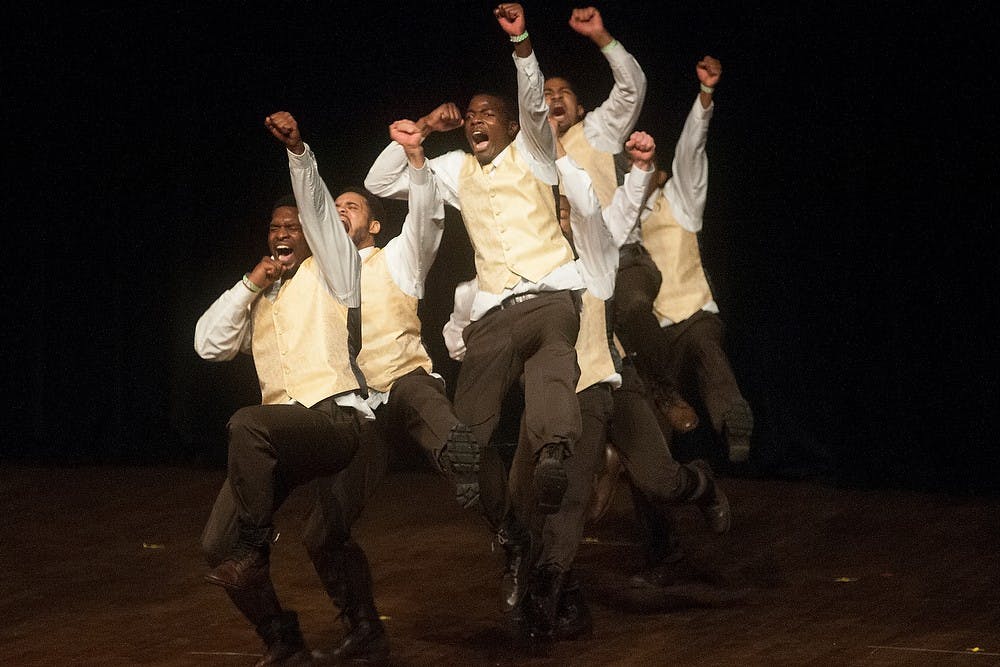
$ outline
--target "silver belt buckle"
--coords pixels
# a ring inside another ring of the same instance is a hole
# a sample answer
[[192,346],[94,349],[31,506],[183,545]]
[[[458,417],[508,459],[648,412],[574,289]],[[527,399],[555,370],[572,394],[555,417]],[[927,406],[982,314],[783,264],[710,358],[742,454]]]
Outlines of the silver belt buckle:
[[501,302],[501,308],[507,308],[512,306],[537,297],[539,294],[535,292],[529,292],[525,293],[517,294],[508,297]]

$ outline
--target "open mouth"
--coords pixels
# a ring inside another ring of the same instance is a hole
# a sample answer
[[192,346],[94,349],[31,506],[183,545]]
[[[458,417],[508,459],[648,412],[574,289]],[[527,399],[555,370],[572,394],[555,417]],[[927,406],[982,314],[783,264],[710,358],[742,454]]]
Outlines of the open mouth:
[[485,131],[479,130],[474,130],[471,134],[474,151],[481,151],[485,149],[489,142],[489,136]]
[[555,104],[550,107],[550,115],[555,118],[563,118],[566,114],[566,107],[562,104]]
[[279,245],[275,247],[274,254],[276,260],[283,261],[290,259],[293,254],[292,248],[286,245]]

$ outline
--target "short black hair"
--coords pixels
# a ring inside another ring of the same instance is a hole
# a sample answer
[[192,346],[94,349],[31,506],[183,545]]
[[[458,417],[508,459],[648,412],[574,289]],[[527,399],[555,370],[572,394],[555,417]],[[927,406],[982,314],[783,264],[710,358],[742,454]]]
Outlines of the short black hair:
[[343,193],[351,192],[359,194],[365,198],[367,202],[371,219],[377,220],[384,225],[388,222],[386,218],[386,212],[380,197],[376,196],[363,187],[352,185],[341,185],[331,191],[334,199],[339,198]]
[[487,96],[497,101],[498,109],[505,117],[509,121],[518,122],[519,118],[516,106],[509,95],[493,90],[480,90],[470,96],[466,105],[466,110],[474,98],[480,96]]
[[555,74],[553,75],[548,75],[544,78],[546,82],[552,79],[557,79],[555,78],[563,79],[566,83],[569,89],[579,98],[579,94],[578,89],[576,83],[573,79],[568,76],[564,75]]
[[284,194],[274,201],[271,208],[271,212],[281,207],[291,207],[298,208],[297,202],[293,194]]

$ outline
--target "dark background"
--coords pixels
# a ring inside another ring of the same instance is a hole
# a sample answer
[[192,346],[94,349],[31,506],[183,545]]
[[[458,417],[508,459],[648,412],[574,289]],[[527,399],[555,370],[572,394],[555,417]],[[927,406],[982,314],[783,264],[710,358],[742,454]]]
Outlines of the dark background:
[[[511,49],[491,13],[493,3],[448,1],[409,5],[373,1],[338,10],[327,3],[145,3],[141,9],[31,6],[7,11],[2,75],[7,121],[6,383],[8,414],[0,454],[5,461],[66,465],[176,463],[225,464],[224,422],[235,408],[260,401],[250,359],[215,365],[197,358],[192,347],[194,324],[205,308],[263,255],[270,202],[289,186],[284,150],[262,126],[265,115],[281,109],[294,113],[329,183],[360,182],[388,138],[387,124],[401,117],[416,119],[446,100],[463,106],[476,89],[514,89]],[[709,138],[710,182],[702,251],[728,330],[732,362],[757,419],[751,474],[822,477],[836,484],[984,493],[998,491],[996,437],[997,389],[992,317],[995,281],[989,198],[996,171],[986,161],[993,115],[984,95],[996,82],[988,47],[969,31],[986,22],[985,5],[872,7],[811,3],[599,3],[607,27],[640,61],[650,81],[641,122],[668,156],[697,90],[695,63],[707,53],[724,64]],[[528,26],[543,72],[574,79],[587,109],[603,101],[613,80],[597,48],[566,25],[573,2],[525,4]],[[452,213],[422,308],[425,336],[439,371],[452,383],[456,369],[440,340],[455,284],[474,272],[461,221]],[[429,139],[428,155],[463,145],[459,132]],[[404,210],[393,203],[382,243],[398,229]]]

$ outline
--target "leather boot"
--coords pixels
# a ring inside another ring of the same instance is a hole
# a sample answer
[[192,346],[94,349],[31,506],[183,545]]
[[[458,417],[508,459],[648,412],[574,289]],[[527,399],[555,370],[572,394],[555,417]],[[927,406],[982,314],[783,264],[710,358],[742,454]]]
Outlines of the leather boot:
[[534,472],[534,486],[536,495],[538,512],[542,514],[553,514],[559,511],[564,496],[568,485],[568,479],[563,463],[568,453],[564,444],[560,443],[549,443],[544,446],[537,455]]
[[252,527],[241,525],[237,541],[227,557],[204,576],[206,582],[233,590],[242,591],[260,588],[269,582],[269,557],[270,545],[273,529],[269,527]]
[[479,504],[479,473],[480,451],[479,444],[469,428],[465,424],[457,423],[451,430],[442,450],[438,453],[437,462],[441,472],[455,484],[457,501],[463,508],[472,509]]
[[346,611],[344,615],[348,622],[349,630],[339,645],[333,652],[334,658],[364,664],[379,664],[388,660],[390,650],[388,636],[376,610],[372,607],[365,609]]
[[708,463],[702,460],[695,460],[681,468],[693,475],[696,482],[693,489],[687,494],[687,500],[694,503],[698,507],[710,529],[714,532],[720,534],[727,532],[731,526],[731,512],[728,499],[715,480],[714,475]]
[[522,644],[527,645],[538,639],[541,633],[530,605],[530,596],[526,594],[514,608],[505,612],[503,616],[504,627],[510,640],[516,644]]
[[312,664],[312,656],[306,645],[299,626],[297,614],[292,611],[285,611],[269,618],[255,628],[267,647],[267,651],[263,657],[255,663],[255,667],[305,665]]
[[675,528],[671,507],[654,504],[634,485],[629,484],[633,505],[641,539],[645,552],[646,567],[652,567],[667,563],[679,562],[684,556]]
[[588,512],[588,522],[597,523],[604,517],[612,505],[624,468],[616,449],[608,443],[605,447],[605,460],[603,468],[595,477],[592,487],[592,494]]
[[309,551],[310,558],[317,574],[327,594],[338,611],[342,610],[345,606],[345,586],[344,581],[342,544],[336,548],[326,547]]
[[667,417],[667,422],[676,433],[689,433],[698,427],[698,414],[676,389],[669,389],[665,391],[657,391],[654,396],[656,407]]
[[513,521],[508,525],[498,530],[496,536],[496,541],[505,551],[505,567],[501,582],[501,594],[504,612],[512,612],[517,609],[524,598],[527,591],[529,574],[531,567],[531,536],[529,532],[516,526]]
[[592,635],[593,622],[589,608],[584,598],[580,582],[574,570],[570,569],[566,572],[556,615],[556,619],[552,634],[553,638],[557,640],[573,640]]
[[565,571],[559,564],[549,563],[534,569],[532,576],[530,599],[530,607],[537,623],[537,627],[543,636],[551,636],[555,628],[557,612],[565,578]]
[[388,659],[390,647],[386,631],[374,603],[372,580],[369,564],[363,550],[356,544],[350,542],[345,544],[340,556],[340,576],[343,582],[344,604],[342,614],[347,623],[348,632],[340,643],[333,651],[335,659],[367,664],[381,663]]
[[237,608],[255,628],[264,624],[268,619],[278,616],[283,610],[277,598],[272,582],[269,580],[260,588],[242,591],[233,589],[225,589],[226,593]]

